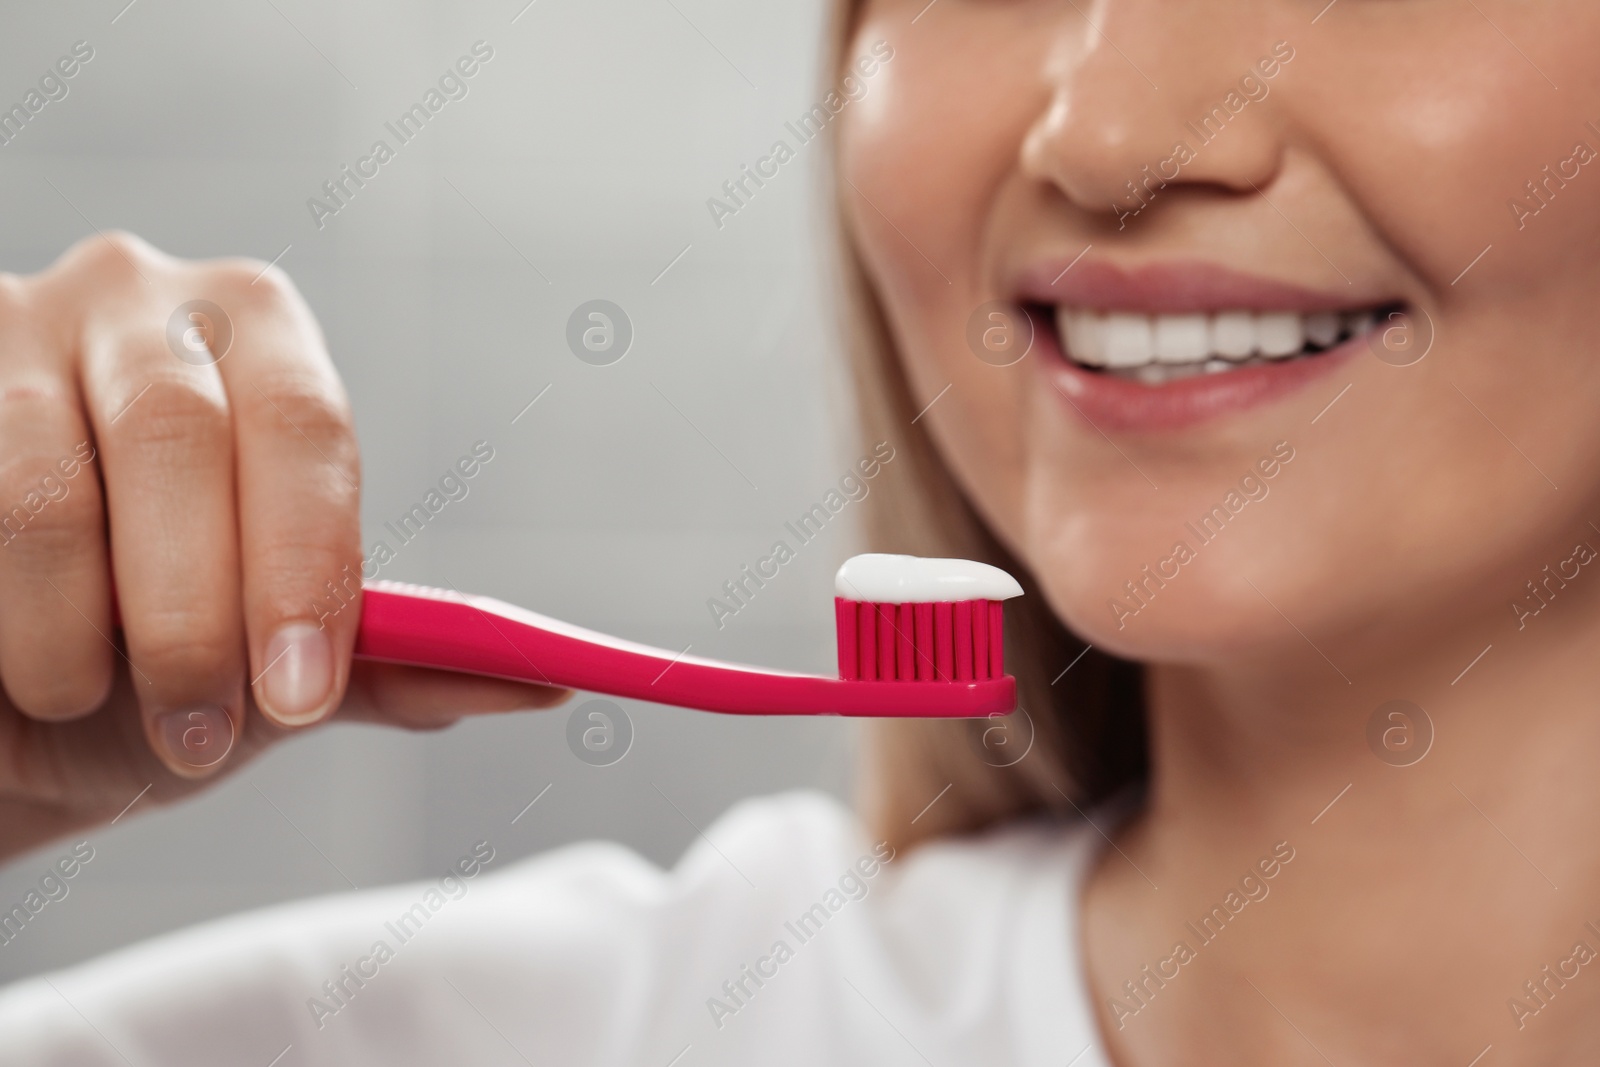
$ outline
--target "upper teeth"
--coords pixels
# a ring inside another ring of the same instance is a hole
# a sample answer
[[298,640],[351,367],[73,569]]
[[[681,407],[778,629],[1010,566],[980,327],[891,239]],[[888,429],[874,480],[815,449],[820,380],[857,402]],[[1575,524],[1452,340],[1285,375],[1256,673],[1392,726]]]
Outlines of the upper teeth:
[[1116,312],[1110,314],[1058,306],[1058,327],[1069,356],[1075,361],[1092,367],[1135,368],[1151,364],[1198,365],[1217,359],[1237,362],[1256,357],[1281,359],[1300,353],[1308,343],[1318,349],[1330,347],[1342,337],[1356,336],[1370,329],[1376,318],[1372,311],[1311,313],[1228,311],[1211,314],[1151,315]]

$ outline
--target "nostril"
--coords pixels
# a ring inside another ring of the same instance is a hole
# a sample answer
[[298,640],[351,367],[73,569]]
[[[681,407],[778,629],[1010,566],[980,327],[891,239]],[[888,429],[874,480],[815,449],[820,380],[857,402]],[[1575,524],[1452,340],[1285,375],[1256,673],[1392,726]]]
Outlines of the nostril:
[[1236,68],[1212,67],[1190,85],[1164,84],[1160,90],[1136,60],[1097,30],[1099,45],[1059,64],[1058,81],[1049,102],[1022,139],[1019,169],[1029,178],[1051,186],[1076,206],[1096,215],[1138,213],[1159,196],[1177,193],[1173,186],[1250,196],[1271,185],[1283,164],[1284,137],[1267,101],[1275,90],[1274,81],[1296,55],[1284,41],[1251,63],[1241,59]]

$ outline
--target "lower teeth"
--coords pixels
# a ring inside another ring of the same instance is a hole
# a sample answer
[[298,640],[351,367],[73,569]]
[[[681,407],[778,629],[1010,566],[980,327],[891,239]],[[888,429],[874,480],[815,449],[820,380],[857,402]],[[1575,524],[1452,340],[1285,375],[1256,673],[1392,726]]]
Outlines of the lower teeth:
[[1291,356],[1278,358],[1252,357],[1237,361],[1214,358],[1201,363],[1173,364],[1151,363],[1132,368],[1089,368],[1078,365],[1084,369],[1097,370],[1109,375],[1150,385],[1157,385],[1203,374],[1213,374],[1271,363],[1278,364],[1295,361],[1317,353],[1303,352]]
[[1188,364],[1148,364],[1123,372],[1120,376],[1131,376],[1146,384],[1160,384],[1201,374],[1206,364],[1190,363]]

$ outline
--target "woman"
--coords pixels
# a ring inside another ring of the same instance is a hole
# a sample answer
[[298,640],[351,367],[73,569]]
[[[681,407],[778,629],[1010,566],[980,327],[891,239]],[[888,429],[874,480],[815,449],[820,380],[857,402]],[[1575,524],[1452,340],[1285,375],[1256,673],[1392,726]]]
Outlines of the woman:
[[[1026,712],[1005,725],[897,724],[878,733],[867,836],[829,803],[803,795],[741,806],[670,875],[602,846],[565,851],[480,882],[493,847],[475,847],[439,882],[282,908],[165,940],[0,996],[7,1063],[514,1063],[1541,1064],[1592,1062],[1600,1048],[1598,780],[1593,562],[1600,542],[1600,378],[1584,309],[1600,281],[1600,76],[1592,62],[1600,11],[1588,3],[1243,0],[1209,5],[868,0],[837,12],[835,160],[865,424],[908,456],[915,475],[879,491],[875,540],[884,549],[990,558],[1029,580],[1017,651]],[[541,706],[560,694],[349,663],[352,618],[302,619],[308,591],[359,558],[349,418],[314,325],[282,275],[243,263],[179,264],[128,238],[87,241],[42,276],[6,282],[4,441],[13,496],[92,440],[104,498],[87,483],[39,513],[0,559],[0,671],[7,693],[4,845],[10,852],[102,822],[152,776],[167,798],[195,788],[281,734],[338,715],[429,727],[467,708]],[[161,337],[165,308],[198,292],[229,310],[237,338],[222,364],[175,367]],[[112,561],[132,672],[106,646]],[[220,765],[213,738],[240,738]]]

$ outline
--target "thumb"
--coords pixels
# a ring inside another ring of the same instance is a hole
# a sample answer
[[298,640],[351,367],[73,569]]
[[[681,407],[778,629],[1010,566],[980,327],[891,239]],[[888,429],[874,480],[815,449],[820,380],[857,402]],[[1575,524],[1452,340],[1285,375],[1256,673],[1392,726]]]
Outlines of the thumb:
[[525,710],[540,710],[560,704],[572,695],[570,690],[515,681],[421,667],[357,660],[353,665],[346,697],[336,714],[339,720],[376,723],[411,729],[433,729],[451,725],[462,717]]

